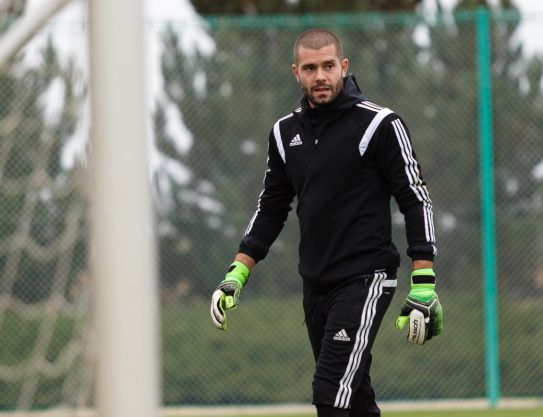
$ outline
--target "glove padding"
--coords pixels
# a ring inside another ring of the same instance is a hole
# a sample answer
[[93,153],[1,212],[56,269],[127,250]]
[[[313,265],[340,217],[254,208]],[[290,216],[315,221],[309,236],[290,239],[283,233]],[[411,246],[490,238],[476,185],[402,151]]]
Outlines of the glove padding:
[[411,277],[411,290],[405,301],[400,314],[396,321],[396,327],[401,331],[409,321],[409,331],[407,337],[408,341],[421,345],[435,336],[441,334],[443,326],[443,317],[442,308],[435,290],[435,275],[432,269],[420,269],[412,272]]
[[227,326],[226,314],[226,310],[233,309],[237,307],[240,293],[249,276],[249,270],[245,265],[240,262],[234,262],[230,267],[225,279],[221,282],[214,292],[212,296],[210,312],[212,320],[216,327],[222,330],[226,330]]

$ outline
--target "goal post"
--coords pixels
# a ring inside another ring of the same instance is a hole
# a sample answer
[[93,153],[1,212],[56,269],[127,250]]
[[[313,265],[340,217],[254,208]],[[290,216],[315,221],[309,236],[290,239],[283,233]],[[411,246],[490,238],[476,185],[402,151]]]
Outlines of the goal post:
[[101,417],[149,417],[158,415],[158,311],[154,235],[149,172],[147,168],[146,139],[148,113],[145,109],[143,11],[142,0],[93,0],[89,2],[91,102],[92,125],[91,132],[92,245],[91,256],[96,286],[95,305],[98,336],[97,403]]

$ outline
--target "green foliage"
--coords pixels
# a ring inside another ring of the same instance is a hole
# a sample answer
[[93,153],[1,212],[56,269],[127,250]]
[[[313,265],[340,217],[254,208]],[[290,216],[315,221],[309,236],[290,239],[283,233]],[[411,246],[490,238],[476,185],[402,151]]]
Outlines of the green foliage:
[[[193,136],[192,146],[186,155],[175,152],[172,143],[175,139],[168,136],[164,128],[164,106],[168,103],[159,103],[154,119],[157,145],[166,157],[175,159],[191,170],[191,180],[187,183],[177,183],[171,178],[171,191],[163,199],[171,202],[172,210],[165,211],[162,219],[171,226],[172,231],[161,240],[161,257],[166,263],[161,266],[163,283],[170,287],[183,279],[190,280],[194,294],[207,295],[222,277],[236,250],[240,239],[255,209],[265,170],[267,138],[274,121],[296,106],[298,92],[294,82],[284,83],[291,73],[287,64],[278,72],[274,71],[278,62],[289,62],[291,50],[276,47],[278,43],[290,42],[291,33],[280,33],[273,30],[263,33],[258,42],[241,32],[224,29],[215,33],[218,51],[213,57],[187,58],[180,52],[178,35],[170,29],[164,35],[163,71],[169,103],[175,105]],[[276,246],[290,258],[296,253],[297,244],[291,230],[284,233]],[[277,285],[274,290],[291,288],[291,269],[283,271],[275,278]],[[202,73],[206,75],[205,93],[194,87],[195,77]],[[259,274],[272,279],[270,271],[264,268]],[[279,248],[280,242],[288,242],[285,247]]]
[[[533,340],[542,340],[542,325],[540,321],[543,312],[540,299],[518,299],[510,302],[500,304],[501,318],[499,325],[499,330],[501,338],[500,355],[502,359],[501,363],[502,371],[502,389],[503,395],[508,397],[523,396],[540,396],[541,392],[535,380],[543,380],[541,373],[541,346]],[[527,380],[534,382],[524,385],[517,382]]]
[[[167,308],[162,313],[163,379],[163,401],[167,404],[226,404],[272,402],[287,402],[307,400],[310,394],[310,380],[312,372],[312,355],[307,340],[300,303],[296,300],[283,301],[262,299],[255,301],[244,299],[236,310],[229,312],[229,328],[227,332],[218,331],[210,322],[208,302]],[[203,369],[207,378],[201,378]]]
[[[223,333],[212,326],[207,302],[165,308],[162,315],[163,399],[165,404],[233,404],[311,402],[311,383],[314,363],[303,320],[300,298],[262,299],[243,296],[238,309],[229,313],[229,330]],[[374,361],[372,367],[373,380],[379,400],[406,400],[438,398],[480,398],[485,397],[483,319],[480,314],[480,303],[475,293],[440,293],[445,310],[445,322],[444,333],[423,346],[407,343],[404,332],[396,331],[394,324],[399,306],[394,303],[385,316],[373,351]],[[523,388],[504,386],[503,396],[538,395],[539,381],[543,380],[543,365],[540,360],[539,346],[532,341],[543,338],[543,326],[532,319],[543,315],[542,303],[510,303],[505,313],[507,326],[513,323],[523,323],[523,339],[504,341],[502,353],[502,365],[505,373],[514,372],[523,373]],[[516,348],[522,350],[522,354],[515,353]]]

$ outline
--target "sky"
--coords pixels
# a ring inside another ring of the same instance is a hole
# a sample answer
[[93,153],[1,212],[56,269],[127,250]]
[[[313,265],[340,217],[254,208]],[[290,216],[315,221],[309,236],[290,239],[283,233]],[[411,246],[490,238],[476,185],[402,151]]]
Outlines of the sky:
[[[207,31],[205,24],[197,15],[189,0],[144,0],[145,13],[147,25],[146,35],[147,73],[148,81],[147,90],[149,111],[153,110],[159,102],[165,106],[167,133],[177,140],[175,144],[179,152],[187,152],[192,142],[192,135],[184,125],[182,116],[174,105],[165,100],[160,65],[161,46],[159,31],[169,21],[179,22],[176,27],[180,34],[180,46],[187,57],[197,53],[207,56],[214,53],[215,43]],[[87,2],[82,0],[73,0],[62,9],[25,47],[23,65],[30,66],[39,66],[41,59],[39,53],[50,35],[52,37],[62,63],[71,59],[77,62],[82,75],[79,87],[82,91],[88,78],[88,52],[85,26]],[[524,51],[528,56],[535,54],[543,54],[543,0],[516,0],[515,3],[523,15],[523,22],[517,32],[517,41],[523,43]],[[90,107],[88,98],[81,110],[78,126],[63,154],[63,165],[70,168],[78,158],[84,158],[84,150],[88,137],[90,121]],[[150,161],[150,170],[157,174],[166,192],[168,174],[181,182],[189,181],[190,174],[176,161],[167,159],[157,152],[150,141],[149,145]],[[62,98],[64,86],[60,80],[55,80],[42,98],[46,112],[46,119],[53,123],[59,116],[63,105]],[[32,13],[48,0],[27,0],[26,13]],[[424,0],[423,9],[429,12],[435,10],[435,0]],[[441,4],[450,12],[458,0],[441,0]],[[543,161],[538,173],[543,179]],[[500,0],[489,0],[492,5],[498,5]],[[205,74],[201,75],[205,84]]]

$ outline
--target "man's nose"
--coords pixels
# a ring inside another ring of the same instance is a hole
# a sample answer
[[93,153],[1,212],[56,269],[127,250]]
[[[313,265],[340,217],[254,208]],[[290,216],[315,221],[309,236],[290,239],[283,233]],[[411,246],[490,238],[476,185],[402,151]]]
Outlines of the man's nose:
[[326,80],[326,78],[324,70],[322,68],[318,67],[316,71],[316,80],[322,81]]

